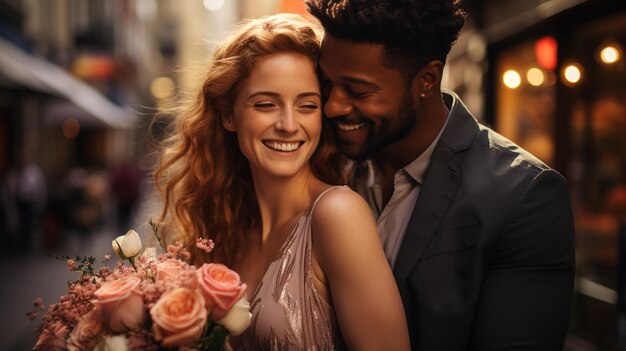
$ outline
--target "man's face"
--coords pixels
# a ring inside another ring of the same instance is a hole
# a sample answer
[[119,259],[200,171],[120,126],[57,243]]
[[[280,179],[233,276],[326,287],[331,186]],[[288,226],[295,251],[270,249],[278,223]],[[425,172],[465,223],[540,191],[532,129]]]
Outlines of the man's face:
[[331,120],[336,132],[339,147],[346,156],[355,159],[369,158],[379,151],[407,136],[415,124],[416,116],[414,104],[410,91],[401,72],[384,66],[382,57],[383,45],[354,43],[326,35],[322,43],[322,52],[319,64],[323,74],[323,91],[326,98],[324,112]]

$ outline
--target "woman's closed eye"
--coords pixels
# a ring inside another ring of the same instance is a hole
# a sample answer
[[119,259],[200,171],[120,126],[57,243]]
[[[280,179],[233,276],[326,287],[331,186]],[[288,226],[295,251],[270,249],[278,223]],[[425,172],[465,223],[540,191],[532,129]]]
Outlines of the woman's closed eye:
[[270,101],[262,101],[254,103],[254,108],[261,110],[271,110],[277,107],[277,106],[274,102]]
[[318,110],[319,109],[319,105],[315,103],[303,103],[299,105],[298,104],[297,108],[302,111],[306,113],[309,112],[314,112]]

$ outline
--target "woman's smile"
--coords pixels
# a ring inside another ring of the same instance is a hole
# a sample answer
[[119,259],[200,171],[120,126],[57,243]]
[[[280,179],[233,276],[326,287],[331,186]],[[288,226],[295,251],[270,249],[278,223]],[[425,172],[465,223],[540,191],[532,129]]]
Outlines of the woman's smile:
[[284,152],[293,152],[299,149],[304,142],[302,141],[295,141],[291,142],[274,140],[262,140],[263,144],[270,149],[275,151]]

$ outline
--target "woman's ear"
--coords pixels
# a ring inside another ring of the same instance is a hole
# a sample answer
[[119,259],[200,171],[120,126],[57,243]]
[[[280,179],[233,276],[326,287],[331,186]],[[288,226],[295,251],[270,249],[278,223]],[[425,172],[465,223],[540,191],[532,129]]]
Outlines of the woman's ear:
[[236,132],[235,124],[234,124],[232,115],[228,116],[223,116],[225,117],[221,118],[222,126],[228,131],[232,132]]

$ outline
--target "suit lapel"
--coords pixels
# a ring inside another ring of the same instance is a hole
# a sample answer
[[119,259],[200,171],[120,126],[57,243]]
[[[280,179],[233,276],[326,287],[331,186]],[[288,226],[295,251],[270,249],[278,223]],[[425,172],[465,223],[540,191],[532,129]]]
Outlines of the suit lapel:
[[448,122],[442,135],[433,153],[429,167],[425,174],[421,190],[409,221],[394,267],[394,273],[398,286],[402,287],[408,276],[420,259],[436,231],[443,217],[450,206],[462,179],[462,168],[458,160],[458,153],[469,148],[478,130],[478,125],[475,119],[463,104],[456,94],[448,91],[443,91],[443,97],[446,104],[451,110]]
[[424,179],[424,186],[421,191],[409,221],[405,235],[394,266],[394,275],[399,286],[403,285],[410,272],[420,259],[454,197],[462,178],[460,166],[449,152],[440,152],[433,155],[429,168]]

